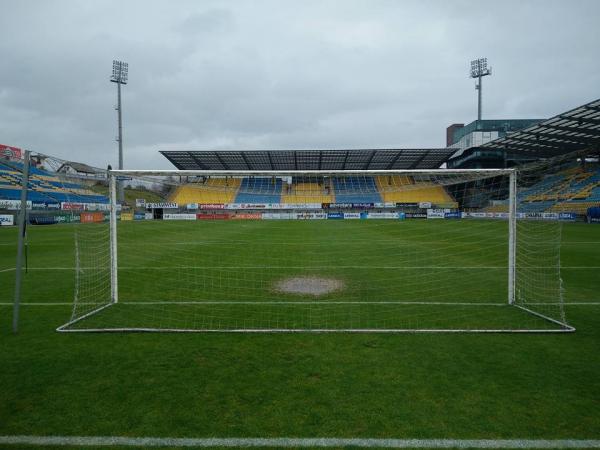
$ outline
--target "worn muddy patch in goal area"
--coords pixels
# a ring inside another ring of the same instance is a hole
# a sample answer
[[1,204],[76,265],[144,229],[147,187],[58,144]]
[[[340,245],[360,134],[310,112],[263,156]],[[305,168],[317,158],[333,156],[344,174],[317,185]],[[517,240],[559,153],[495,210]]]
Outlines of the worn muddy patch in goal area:
[[313,276],[309,277],[291,277],[277,281],[274,287],[277,292],[289,294],[304,295],[308,295],[318,297],[334,292],[340,291],[345,288],[345,284],[342,280],[331,278],[316,277]]

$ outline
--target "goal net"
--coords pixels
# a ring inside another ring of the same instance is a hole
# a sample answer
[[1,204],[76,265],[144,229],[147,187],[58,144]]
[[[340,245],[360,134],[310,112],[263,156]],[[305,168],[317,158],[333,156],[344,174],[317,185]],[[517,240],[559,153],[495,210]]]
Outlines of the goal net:
[[[110,221],[76,225],[74,302],[70,320],[58,331],[318,332],[553,332],[572,331],[565,317],[560,269],[561,219],[557,213],[540,213],[539,202],[544,202],[546,212],[555,199],[543,187],[550,169],[538,166],[533,170],[475,170],[303,172],[110,171]],[[153,198],[118,199],[119,183],[151,193]]]

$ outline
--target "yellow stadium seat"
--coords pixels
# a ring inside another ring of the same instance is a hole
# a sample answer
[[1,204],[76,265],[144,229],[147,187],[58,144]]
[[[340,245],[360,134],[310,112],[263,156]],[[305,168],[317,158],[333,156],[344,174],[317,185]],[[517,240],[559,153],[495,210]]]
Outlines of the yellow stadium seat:
[[187,184],[177,187],[169,197],[169,201],[184,204],[194,203],[207,204],[215,203],[213,204],[233,203],[236,195],[241,183],[241,179],[235,178],[209,178],[203,183],[193,183]]
[[301,182],[300,183],[296,183],[290,186],[290,190],[286,192],[285,186],[284,189],[281,200],[282,203],[333,203],[335,198],[333,194],[326,194],[325,187],[317,183]]

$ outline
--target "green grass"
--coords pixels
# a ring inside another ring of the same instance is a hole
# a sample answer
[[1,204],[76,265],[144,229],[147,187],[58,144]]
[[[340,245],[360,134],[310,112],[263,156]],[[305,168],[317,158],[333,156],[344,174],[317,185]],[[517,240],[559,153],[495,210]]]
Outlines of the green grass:
[[[103,435],[177,437],[274,437],[469,438],[600,438],[600,357],[600,306],[568,304],[600,302],[600,226],[565,223],[562,232],[561,261],[568,321],[577,328],[577,333],[542,335],[399,335],[302,334],[298,335],[196,334],[60,334],[53,330],[69,318],[71,306],[22,306],[21,333],[10,334],[10,307],[0,305],[0,435]],[[402,222],[375,221],[368,229],[360,224],[233,222],[205,223],[122,223],[120,241],[139,239],[133,252],[120,247],[122,266],[142,266],[144,256],[159,257],[150,244],[161,238],[173,243],[169,229],[186,230],[190,241],[201,239],[211,244],[184,247],[185,260],[205,260],[207,265],[250,264],[257,262],[301,260],[308,269],[345,260],[350,255],[366,266],[375,260],[364,256],[370,249],[380,261],[400,260],[416,248],[449,267],[464,264],[465,253],[447,251],[438,256],[434,242],[429,249],[417,240],[425,228],[441,242],[449,233],[467,246],[474,235],[465,223],[444,221]],[[44,302],[70,301],[73,287],[73,229],[72,225],[30,228],[29,266],[33,268],[25,277],[24,300]],[[347,291],[323,298],[325,302],[343,296],[368,300],[402,295],[412,298],[405,285],[385,286],[383,280],[397,281],[399,276],[366,267],[346,275]],[[159,282],[155,271],[133,270],[121,273],[123,298],[136,301],[154,294]],[[247,268],[241,271],[252,289],[232,289],[237,298],[276,300],[269,282],[289,272],[263,270],[258,275]],[[489,260],[505,263],[503,228],[499,222],[488,222],[489,242],[467,258],[470,265]],[[453,292],[475,299],[484,294],[496,302],[505,298],[505,283],[493,275],[483,287],[461,276],[456,278]],[[15,229],[0,229],[0,270],[14,268]],[[0,272],[1,302],[11,302],[14,271]],[[158,295],[175,299],[191,291],[177,282],[178,288],[167,285]],[[179,270],[162,276],[188,282],[207,275]],[[103,228],[88,224],[85,231],[102,238]],[[178,260],[166,254],[155,263],[176,265]],[[216,282],[206,296],[216,297],[223,291]],[[239,241],[250,245],[240,254]],[[383,285],[369,289],[374,279]],[[38,270],[64,266],[66,270]],[[480,277],[489,276],[483,271],[474,271]],[[443,271],[423,275],[439,277]],[[329,242],[325,249],[315,244]]]

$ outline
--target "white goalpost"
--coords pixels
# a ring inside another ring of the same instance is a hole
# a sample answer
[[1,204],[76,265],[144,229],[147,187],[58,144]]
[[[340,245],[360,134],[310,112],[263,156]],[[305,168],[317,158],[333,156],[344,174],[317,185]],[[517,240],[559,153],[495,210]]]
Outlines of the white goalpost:
[[[399,170],[219,171],[197,170],[109,170],[110,216],[108,222],[76,225],[76,275],[73,310],[70,320],[56,330],[63,332],[222,332],[255,333],[274,332],[436,333],[539,333],[575,331],[566,321],[560,267],[561,222],[529,211],[524,194],[540,180],[540,174],[512,169],[434,170]],[[117,183],[122,180],[162,200],[117,205]]]

